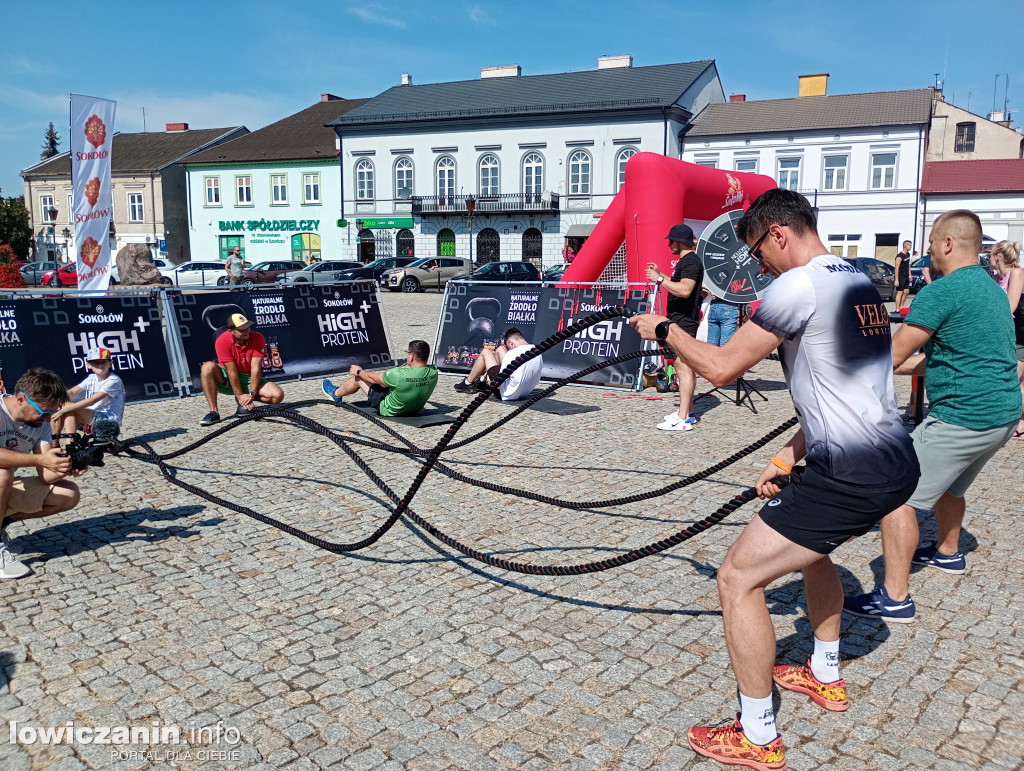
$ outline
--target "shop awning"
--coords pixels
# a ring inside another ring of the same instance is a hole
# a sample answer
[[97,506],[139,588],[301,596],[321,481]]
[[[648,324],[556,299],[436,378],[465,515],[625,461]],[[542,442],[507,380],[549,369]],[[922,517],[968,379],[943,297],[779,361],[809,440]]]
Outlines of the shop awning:
[[568,237],[589,237],[596,226],[596,222],[592,224],[572,224],[565,235]]

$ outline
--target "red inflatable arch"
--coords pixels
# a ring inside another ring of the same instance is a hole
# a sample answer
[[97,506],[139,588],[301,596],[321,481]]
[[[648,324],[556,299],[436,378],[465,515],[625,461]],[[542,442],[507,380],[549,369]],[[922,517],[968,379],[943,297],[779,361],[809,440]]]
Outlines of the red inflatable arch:
[[675,257],[668,248],[666,236],[671,226],[686,221],[698,237],[706,224],[726,212],[741,208],[745,210],[763,192],[777,186],[773,178],[758,174],[712,169],[644,151],[630,158],[626,164],[624,184],[563,276],[562,282],[596,282],[624,241],[626,245],[627,277],[630,282],[645,283],[647,262],[655,262],[664,273],[671,274]]

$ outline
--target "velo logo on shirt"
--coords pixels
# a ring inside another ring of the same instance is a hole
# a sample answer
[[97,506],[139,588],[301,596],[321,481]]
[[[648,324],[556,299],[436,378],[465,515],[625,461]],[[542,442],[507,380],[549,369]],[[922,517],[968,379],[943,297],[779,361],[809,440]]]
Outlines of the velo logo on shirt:
[[888,313],[884,303],[873,303],[854,306],[860,320],[860,328],[863,336],[882,335],[887,335],[891,333]]

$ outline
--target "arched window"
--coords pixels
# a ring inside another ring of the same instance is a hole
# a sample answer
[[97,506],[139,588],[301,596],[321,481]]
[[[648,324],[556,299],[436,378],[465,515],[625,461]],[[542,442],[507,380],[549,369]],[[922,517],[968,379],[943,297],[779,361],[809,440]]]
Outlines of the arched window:
[[477,240],[477,262],[482,265],[483,264],[500,260],[500,237],[498,231],[492,228],[485,228],[478,233]]
[[570,195],[589,195],[591,191],[591,160],[589,154],[583,150],[576,150],[570,155],[568,163],[569,169],[569,180],[568,191]]
[[542,264],[543,244],[543,237],[541,231],[536,228],[529,228],[523,233],[522,242],[522,259],[533,263],[540,269]]
[[361,159],[356,166],[356,199],[362,201],[375,199],[374,184],[374,167],[372,162],[367,159]]
[[397,235],[397,252],[396,256],[401,257],[413,257],[415,253],[415,239],[411,230],[407,229],[401,229]]
[[304,262],[308,264],[321,259],[321,238],[318,234],[312,233],[297,233],[291,237],[291,241],[292,259]]
[[497,157],[493,154],[488,153],[481,157],[479,164],[479,182],[478,195],[498,195],[500,190],[499,179],[500,165]]
[[413,176],[414,168],[411,159],[403,156],[396,161],[394,169],[395,175],[394,190],[395,188],[395,198],[403,200],[408,199],[413,195]]
[[371,262],[375,259],[376,249],[376,244],[373,230],[368,229],[363,229],[358,233],[359,243],[359,260],[365,264]]
[[634,147],[626,147],[619,151],[616,160],[616,176],[617,180],[616,187],[616,191],[621,188],[625,181],[625,172],[627,161],[638,152]]
[[438,159],[436,167],[436,194],[439,198],[439,204],[443,206],[453,206],[456,187],[456,161],[450,156],[443,156]]
[[539,203],[541,198],[543,183],[543,158],[537,153],[528,153],[523,160],[523,191],[526,203]]
[[439,257],[455,257],[455,234],[450,228],[444,228],[437,234],[437,253]]

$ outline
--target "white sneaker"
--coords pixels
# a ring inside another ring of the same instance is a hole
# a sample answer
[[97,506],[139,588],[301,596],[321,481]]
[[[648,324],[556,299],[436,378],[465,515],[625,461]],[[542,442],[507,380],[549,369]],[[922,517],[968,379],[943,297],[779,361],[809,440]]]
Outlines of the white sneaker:
[[[699,419],[694,412],[690,412],[686,420],[688,422],[692,424],[698,423],[700,419]],[[678,417],[678,412],[674,412],[669,414],[664,417],[663,421],[671,421]]]
[[0,529],[0,541],[6,546],[9,553],[15,556],[19,556],[24,552],[21,548],[12,544],[8,531],[8,527],[6,526]]
[[687,420],[680,419],[675,413],[665,419],[663,422],[657,425],[658,430],[671,431],[690,431],[694,429],[694,424]]
[[0,579],[5,579],[10,578],[17,579],[29,575],[32,571],[27,565],[15,559],[3,542],[0,542]]

